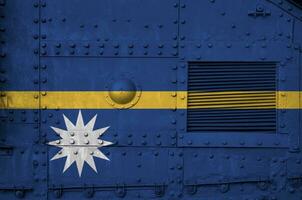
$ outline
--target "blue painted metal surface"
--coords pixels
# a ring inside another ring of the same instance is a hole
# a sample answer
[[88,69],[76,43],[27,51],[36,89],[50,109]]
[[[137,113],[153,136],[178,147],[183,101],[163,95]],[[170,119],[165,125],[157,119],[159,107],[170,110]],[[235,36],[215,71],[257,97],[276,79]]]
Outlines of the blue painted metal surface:
[[[276,91],[301,91],[302,9],[291,1],[279,0],[259,0],[255,1],[237,0],[222,1],[216,0],[148,0],[89,0],[0,0],[0,61],[0,91],[39,91],[43,96],[43,91],[107,91],[111,83],[124,77],[131,79],[144,91],[188,91],[188,70],[190,62],[219,63],[241,62],[248,63],[276,62]],[[99,173],[95,173],[86,163],[80,178],[75,163],[63,174],[65,159],[49,161],[60,149],[47,143],[59,139],[50,126],[65,129],[63,114],[75,124],[79,109],[46,109],[38,100],[39,109],[2,109],[0,115],[0,199],[130,199],[202,199],[206,200],[227,199],[284,199],[297,200],[302,198],[302,141],[301,124],[302,115],[300,109],[276,109],[276,130],[272,135],[259,131],[255,133],[221,132],[191,132],[187,130],[187,109],[82,109],[85,124],[98,113],[95,129],[111,126],[101,138],[115,144],[100,149],[111,160],[94,159]]]

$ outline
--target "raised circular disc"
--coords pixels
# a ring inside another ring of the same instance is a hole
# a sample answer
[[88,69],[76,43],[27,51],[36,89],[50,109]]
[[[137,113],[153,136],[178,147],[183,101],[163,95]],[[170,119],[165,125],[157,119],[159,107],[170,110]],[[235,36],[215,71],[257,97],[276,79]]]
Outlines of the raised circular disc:
[[108,95],[106,99],[109,103],[115,107],[120,108],[128,108],[134,105],[138,100],[138,94],[139,92],[137,87],[135,83],[131,80],[127,78],[119,78],[121,79],[114,80],[109,87]]

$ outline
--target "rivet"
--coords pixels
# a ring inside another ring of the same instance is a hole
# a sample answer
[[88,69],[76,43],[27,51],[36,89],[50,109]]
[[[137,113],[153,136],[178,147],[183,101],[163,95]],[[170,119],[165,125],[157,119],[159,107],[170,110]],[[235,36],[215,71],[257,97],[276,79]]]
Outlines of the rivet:
[[42,49],[41,54],[45,56],[46,54],[47,56],[47,51],[43,50]]
[[34,51],[34,54],[38,54],[39,52],[39,50],[38,49],[34,49],[33,53]]
[[76,46],[76,44],[72,43],[69,45],[71,48],[75,48]]
[[17,190],[15,193],[16,197],[19,198],[24,198],[25,196],[25,191],[21,190]]
[[[34,79],[33,82],[34,84],[38,84],[39,80],[38,82],[38,79]],[[2,82],[2,81],[1,80],[1,82]]]

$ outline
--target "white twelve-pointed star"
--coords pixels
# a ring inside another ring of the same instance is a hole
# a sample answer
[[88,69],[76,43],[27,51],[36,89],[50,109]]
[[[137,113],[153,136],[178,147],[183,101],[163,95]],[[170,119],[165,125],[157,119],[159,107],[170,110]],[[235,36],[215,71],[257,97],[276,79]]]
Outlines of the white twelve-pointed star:
[[93,130],[97,115],[95,115],[85,126],[81,112],[79,111],[76,124],[75,126],[64,114],[63,116],[67,130],[51,127],[62,139],[57,140],[49,142],[48,144],[62,148],[51,160],[55,160],[60,158],[67,157],[63,171],[63,174],[75,161],[79,176],[81,176],[83,168],[85,161],[96,173],[97,171],[93,157],[96,157],[110,161],[98,148],[113,144],[111,142],[98,139],[110,127],[105,127],[97,130]]

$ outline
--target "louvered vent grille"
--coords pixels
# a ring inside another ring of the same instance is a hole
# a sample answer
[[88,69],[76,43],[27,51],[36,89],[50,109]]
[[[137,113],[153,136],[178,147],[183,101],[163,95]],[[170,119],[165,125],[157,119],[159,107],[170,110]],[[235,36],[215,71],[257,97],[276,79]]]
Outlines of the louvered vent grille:
[[189,63],[188,76],[188,100],[187,123],[187,132],[216,131],[248,131],[275,132],[276,128],[276,67],[275,63],[199,63],[194,62]]

